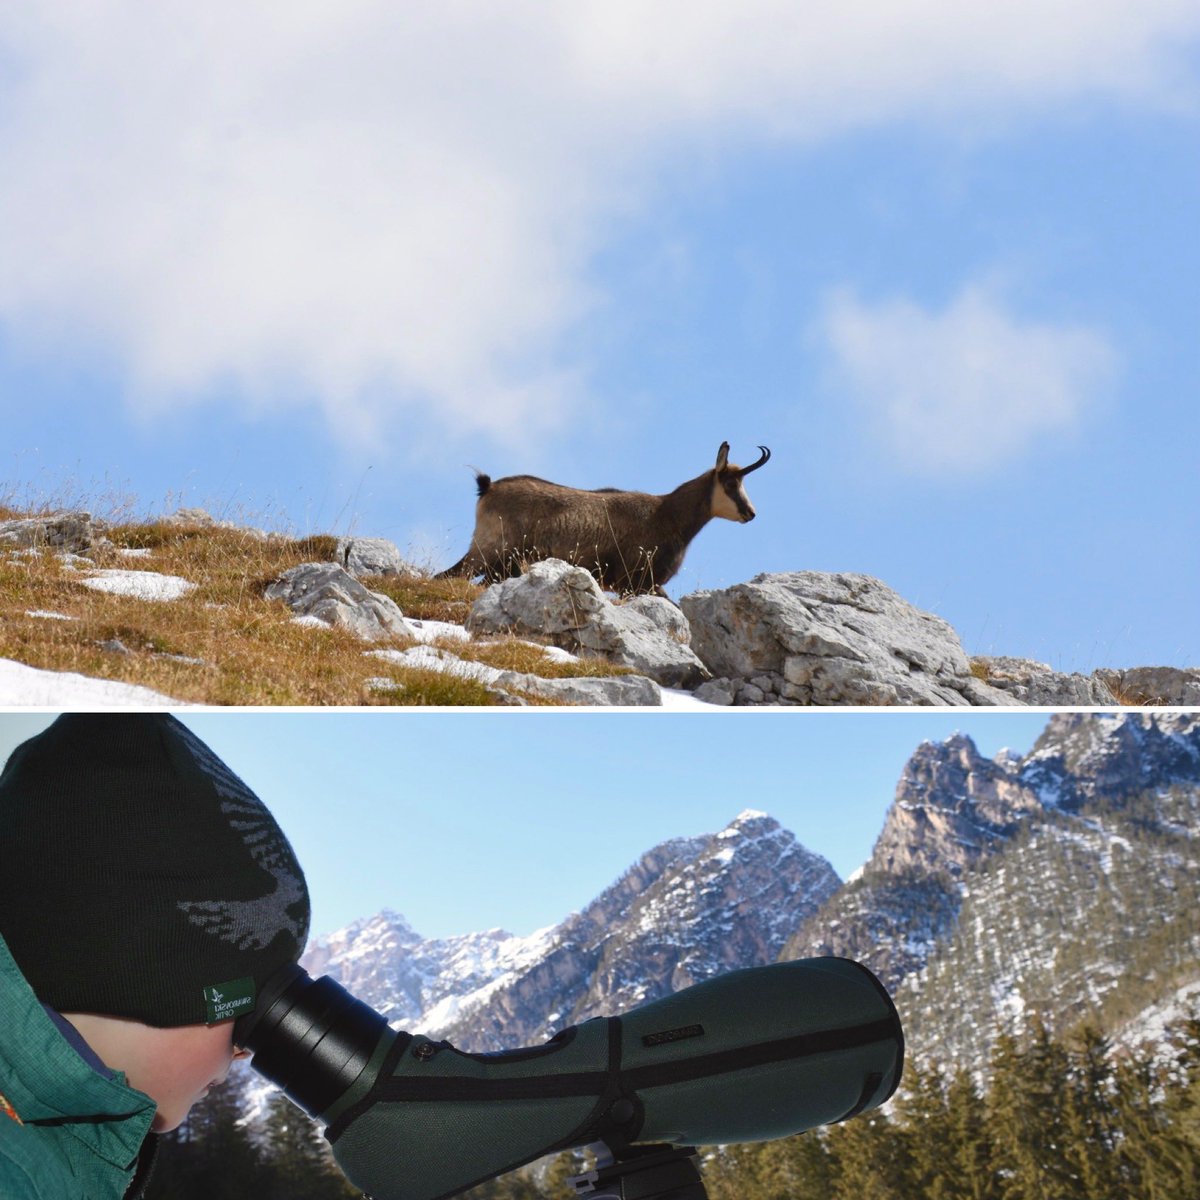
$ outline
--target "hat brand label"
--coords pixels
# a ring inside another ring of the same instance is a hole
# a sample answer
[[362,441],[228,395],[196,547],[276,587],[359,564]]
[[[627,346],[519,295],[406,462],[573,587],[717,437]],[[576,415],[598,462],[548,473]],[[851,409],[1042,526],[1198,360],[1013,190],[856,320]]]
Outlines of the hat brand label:
[[256,997],[256,987],[252,976],[227,982],[206,986],[203,990],[207,1013],[206,1022],[212,1024],[238,1017],[253,1010]]

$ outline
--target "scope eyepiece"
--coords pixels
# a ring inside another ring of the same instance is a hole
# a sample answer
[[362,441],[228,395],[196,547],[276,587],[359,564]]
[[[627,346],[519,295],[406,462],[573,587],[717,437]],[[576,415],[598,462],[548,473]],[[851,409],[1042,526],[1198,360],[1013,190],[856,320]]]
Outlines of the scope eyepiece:
[[277,1085],[310,1116],[320,1116],[355,1083],[369,1063],[384,1034],[390,1032],[386,1020],[327,976],[314,980],[296,963],[274,974],[264,988],[254,1011],[236,1020],[234,1031],[234,1043],[253,1052],[252,1067]]

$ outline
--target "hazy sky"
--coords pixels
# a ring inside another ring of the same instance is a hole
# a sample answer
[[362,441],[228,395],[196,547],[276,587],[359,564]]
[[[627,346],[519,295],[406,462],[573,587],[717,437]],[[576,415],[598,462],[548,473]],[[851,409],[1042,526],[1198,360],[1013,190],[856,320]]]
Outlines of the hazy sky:
[[[525,935],[584,906],[647,850],[667,838],[719,831],[747,807],[768,812],[845,877],[868,857],[906,761],[921,741],[967,732],[988,757],[1005,747],[1027,752],[1048,719],[1044,714],[906,711],[881,714],[835,712],[686,715],[547,713],[427,714],[263,712],[177,714],[259,794],[287,833],[305,870],[313,903],[313,931],[322,934],[388,907],[400,912],[426,937],[501,927]],[[0,761],[21,741],[47,725],[54,714],[0,714]]]
[[775,456],[749,483],[761,517],[746,528],[718,522],[700,535],[672,593],[739,582],[762,570],[852,570],[874,575],[955,625],[969,651],[1032,655],[1060,668],[1198,663],[1195,472],[1200,368],[1200,105],[1196,0],[1012,0],[1008,4],[874,0],[812,7],[779,0],[461,4],[101,3],[62,3],[0,11],[0,499],[158,512],[193,503],[258,525],[387,536],[424,563],[447,566],[467,548],[475,497],[468,462],[496,475],[531,472],[579,485],[667,490],[711,465],[722,439],[744,463],[765,443]]

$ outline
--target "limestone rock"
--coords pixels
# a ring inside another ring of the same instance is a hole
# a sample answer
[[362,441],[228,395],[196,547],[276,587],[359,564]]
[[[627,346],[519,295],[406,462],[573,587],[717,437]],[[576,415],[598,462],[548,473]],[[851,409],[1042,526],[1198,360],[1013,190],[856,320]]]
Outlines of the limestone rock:
[[707,670],[686,643],[691,633],[682,617],[666,611],[675,607],[662,598],[642,597],[622,605],[608,600],[589,571],[559,560],[549,559],[531,565],[523,575],[491,585],[475,603],[466,625],[471,634],[507,634],[544,641],[576,654],[590,655],[638,670],[663,686],[692,688],[708,677]]
[[721,706],[730,706],[734,704],[737,691],[737,681],[722,678],[708,681],[695,690],[694,697],[705,703]]
[[415,574],[413,568],[403,560],[397,547],[393,542],[383,538],[343,537],[337,540],[337,562],[349,573],[357,578],[366,575],[397,575],[406,576]]
[[926,874],[943,870],[960,877],[1002,841],[1011,838],[1022,824],[1043,811],[1036,790],[1020,775],[1020,761],[1008,757],[984,758],[970,737],[958,732],[942,743],[923,742],[908,761],[897,787],[895,800],[873,849],[870,864],[872,869],[897,875],[914,872]]
[[662,694],[655,682],[643,676],[589,677],[551,679],[513,672],[503,672],[496,682],[499,687],[528,693],[560,704],[602,706],[662,706]]
[[204,508],[195,506],[181,508],[172,513],[163,515],[160,519],[162,524],[181,526],[209,528],[231,528],[235,527],[230,521],[220,522]]
[[77,553],[91,548],[97,539],[97,531],[90,513],[82,511],[56,513],[41,517],[0,521],[0,548],[38,548],[45,547],[67,552]]
[[1075,673],[1068,674],[1054,671],[1049,665],[1032,659],[1009,656],[979,656],[970,660],[984,672],[989,685],[1007,692],[1021,704],[1053,706],[1062,705],[1112,705],[1117,702],[1111,691],[1099,678]]
[[170,514],[166,514],[159,519],[161,524],[183,528],[217,529],[235,531],[246,539],[258,541],[268,541],[283,536],[270,533],[266,530],[250,527],[228,519],[218,519],[202,507],[183,507]]
[[[939,617],[916,609],[879,580],[862,574],[805,572],[760,575],[725,590],[696,592],[682,598],[679,604],[691,626],[693,648],[714,676],[743,680],[737,702],[792,703],[819,705],[1010,705],[1015,697],[977,681],[953,627]],[[773,691],[764,691],[758,677],[770,682]]]
[[390,598],[370,591],[338,565],[330,563],[306,563],[290,569],[266,588],[265,595],[271,599],[281,599],[299,615],[313,618],[331,626],[347,628],[365,640],[377,640],[397,635],[412,636],[411,631],[400,609]]
[[1200,668],[1187,669],[1167,667],[1138,667],[1123,670],[1099,669],[1093,674],[1101,683],[1120,695],[1124,702],[1137,705],[1200,706]]

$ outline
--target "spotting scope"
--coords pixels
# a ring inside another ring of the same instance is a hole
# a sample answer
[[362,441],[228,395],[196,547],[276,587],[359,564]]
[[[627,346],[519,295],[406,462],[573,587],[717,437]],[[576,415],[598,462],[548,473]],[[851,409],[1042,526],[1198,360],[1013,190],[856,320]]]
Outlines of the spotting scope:
[[[313,981],[299,966],[288,967],[268,982],[253,1012],[237,1020],[235,1042],[253,1052],[252,1065],[324,1126],[335,1160],[351,1182],[377,1200],[441,1200],[554,1151],[601,1143],[616,1161],[604,1179],[665,1160],[677,1172],[680,1147],[770,1140],[839,1121],[881,1105],[896,1089],[904,1063],[900,1017],[885,989],[868,969],[848,959],[826,957],[731,971],[613,1017],[597,1017],[562,1030],[542,1045],[493,1053],[467,1053],[444,1041],[392,1030],[383,1017],[326,976]],[[702,1184],[625,1192],[620,1178],[605,1195],[704,1196]]]

